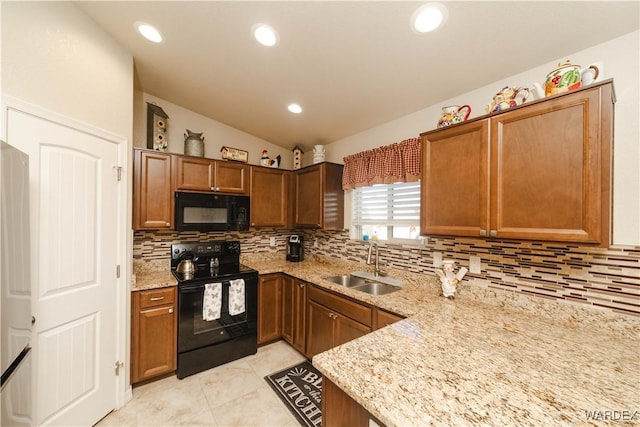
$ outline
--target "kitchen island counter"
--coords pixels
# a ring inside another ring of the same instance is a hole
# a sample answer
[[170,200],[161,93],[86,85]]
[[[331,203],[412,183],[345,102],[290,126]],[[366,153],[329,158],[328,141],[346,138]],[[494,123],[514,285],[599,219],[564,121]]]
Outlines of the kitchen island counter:
[[[600,310],[577,309],[565,304],[545,312],[536,313],[509,309],[503,304],[462,297],[452,301],[439,296],[439,282],[432,276],[395,272],[390,275],[408,282],[402,290],[382,296],[373,296],[332,284],[322,278],[335,274],[345,274],[351,268],[362,270],[362,264],[351,265],[326,259],[294,263],[246,259],[247,264],[263,273],[283,272],[318,285],[409,317],[401,321],[315,356],[312,362],[322,373],[373,415],[388,426],[465,425],[598,425],[623,421],[640,424],[640,341],[636,318],[627,315],[616,321],[616,316],[603,315]],[[594,318],[604,322],[595,328]]]

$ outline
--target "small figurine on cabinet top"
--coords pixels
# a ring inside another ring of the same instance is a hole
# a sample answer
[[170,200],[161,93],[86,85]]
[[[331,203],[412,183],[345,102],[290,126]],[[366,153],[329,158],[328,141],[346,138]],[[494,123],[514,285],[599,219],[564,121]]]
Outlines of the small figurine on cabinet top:
[[166,151],[168,146],[168,137],[167,133],[168,121],[168,116],[161,107],[147,102],[148,107],[147,110],[147,148],[162,152]]
[[294,170],[299,169],[302,167],[302,158],[304,153],[302,149],[297,145],[296,144],[292,150],[293,152],[293,168]]
[[274,168],[278,168],[280,164],[281,158],[280,154],[275,159],[271,159],[268,155],[268,149],[267,151],[266,149],[262,151],[262,154],[260,162],[262,166],[270,167]]

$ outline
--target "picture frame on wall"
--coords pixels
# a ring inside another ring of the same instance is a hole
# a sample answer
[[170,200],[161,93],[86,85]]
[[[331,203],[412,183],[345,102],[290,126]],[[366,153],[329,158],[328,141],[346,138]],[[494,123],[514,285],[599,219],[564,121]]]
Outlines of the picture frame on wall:
[[240,162],[247,163],[248,161],[248,151],[243,150],[226,146],[222,146],[221,151],[220,149],[222,159],[227,160]]

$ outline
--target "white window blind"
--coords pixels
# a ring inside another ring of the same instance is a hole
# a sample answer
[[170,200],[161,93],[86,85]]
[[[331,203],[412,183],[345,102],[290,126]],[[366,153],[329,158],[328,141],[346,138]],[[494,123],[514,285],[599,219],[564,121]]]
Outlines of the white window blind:
[[354,234],[358,238],[377,236],[381,240],[408,239],[419,239],[420,201],[420,182],[411,182],[409,183],[383,184],[366,187],[360,187],[353,190],[352,195],[352,223]]

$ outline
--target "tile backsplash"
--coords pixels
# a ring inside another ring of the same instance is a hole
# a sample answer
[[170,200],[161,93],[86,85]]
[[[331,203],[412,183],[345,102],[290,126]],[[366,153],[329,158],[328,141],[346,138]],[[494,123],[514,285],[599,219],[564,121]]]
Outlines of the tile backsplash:
[[[535,298],[550,300],[563,300],[573,305],[597,307],[607,311],[640,317],[640,246],[616,246],[606,249],[574,244],[491,240],[451,237],[430,237],[424,245],[402,245],[380,244],[380,261],[390,268],[406,270],[416,273],[435,274],[433,263],[434,253],[440,253],[444,259],[454,259],[458,266],[469,267],[469,256],[478,256],[481,261],[481,272],[477,274],[467,273],[464,280],[473,286],[510,291]],[[168,266],[170,255],[170,246],[173,242],[223,240],[236,239],[241,241],[243,253],[281,253],[285,256],[287,238],[291,234],[303,234],[306,253],[333,257],[360,262],[365,262],[368,242],[350,240],[348,231],[300,230],[266,228],[240,232],[212,233],[161,231],[138,231],[134,233],[133,256],[136,261],[155,261],[166,259]],[[270,237],[276,237],[276,247],[270,247]]]

